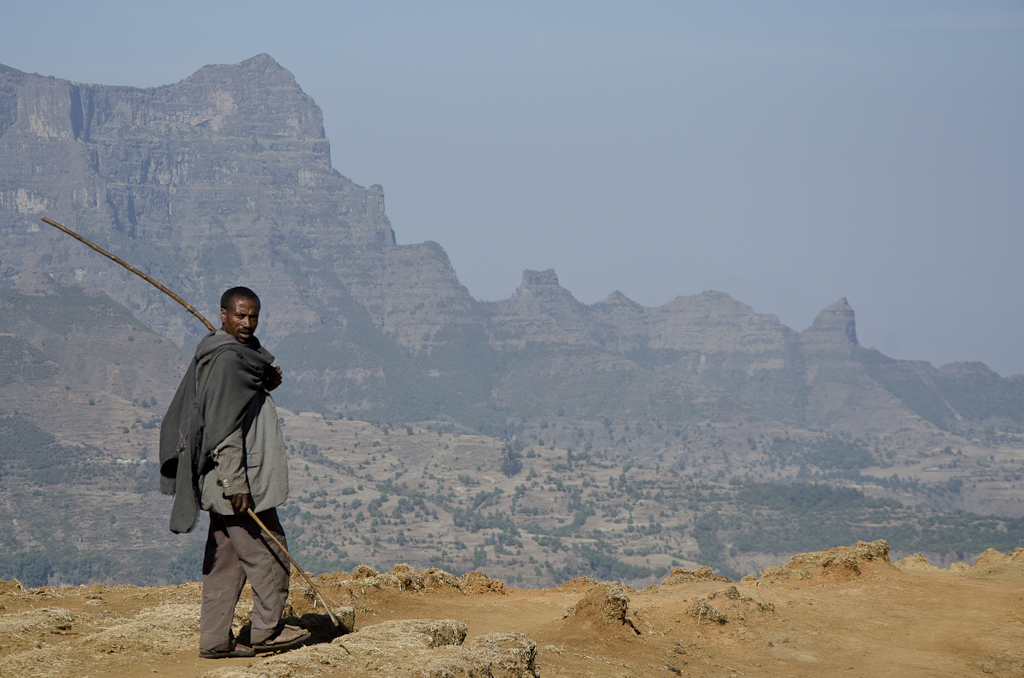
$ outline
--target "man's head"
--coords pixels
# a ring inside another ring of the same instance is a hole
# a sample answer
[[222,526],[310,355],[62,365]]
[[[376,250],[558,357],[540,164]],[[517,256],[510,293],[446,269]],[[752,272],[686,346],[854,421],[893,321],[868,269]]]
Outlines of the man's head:
[[251,289],[244,287],[234,287],[224,292],[221,298],[221,311],[222,329],[240,342],[247,343],[252,339],[257,327],[260,308],[260,301],[258,297]]

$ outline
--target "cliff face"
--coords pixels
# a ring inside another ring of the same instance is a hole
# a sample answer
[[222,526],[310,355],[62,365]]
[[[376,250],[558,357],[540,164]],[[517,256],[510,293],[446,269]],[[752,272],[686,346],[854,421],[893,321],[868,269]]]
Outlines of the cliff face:
[[390,257],[395,238],[385,214],[382,188],[357,186],[331,168],[329,143],[324,135],[320,109],[298,86],[293,76],[265,54],[235,65],[206,67],[177,84],[149,89],[85,85],[3,69],[0,73],[0,255],[5,264],[0,280],[8,284],[22,269],[38,263],[59,280],[73,279],[98,287],[137,312],[157,330],[180,343],[196,336],[194,322],[176,311],[158,294],[37,221],[44,213],[140,266],[213,316],[221,288],[237,282],[258,287],[268,302],[269,336],[280,337],[317,327],[339,314],[337,295],[351,294],[380,322],[390,304],[388,278],[412,256],[441,278],[455,279],[446,257],[435,248],[416,246]]
[[631,366],[620,369],[640,369],[667,377],[671,383],[710,388],[712,392],[729,394],[732,401],[725,410],[748,406],[766,416],[792,425],[830,425],[845,430],[886,429],[911,410],[870,376],[853,354],[857,348],[854,312],[844,297],[821,312],[810,328],[798,333],[781,324],[775,315],[758,314],[726,293],[711,291],[688,297],[681,296],[659,307],[645,308],[617,292],[590,307],[580,303],[559,285],[554,271],[524,271],[523,284],[512,299],[496,303],[494,322],[520,341],[544,341],[555,345],[596,347],[626,360]]
[[595,305],[582,304],[560,285],[554,270],[524,272],[522,284],[509,300],[480,303],[461,285],[443,249],[435,243],[396,246],[380,186],[359,187],[333,169],[319,109],[290,73],[264,54],[238,64],[207,66],[178,83],[151,89],[81,84],[0,67],[0,289],[40,279],[20,274],[36,266],[62,284],[80,283],[109,294],[157,333],[190,347],[203,329],[163,294],[39,221],[42,214],[54,218],[144,270],[193,303],[216,324],[219,292],[234,284],[256,288],[264,300],[260,334],[289,371],[279,398],[295,407],[392,420],[452,420],[497,434],[560,410],[577,426],[610,420],[676,422],[765,417],[791,425],[822,426],[851,431],[893,429],[902,418],[919,416],[945,429],[996,416],[1003,422],[1023,422],[1021,381],[1003,380],[978,368],[932,368],[888,359],[857,344],[853,310],[843,298],[822,312],[809,329],[799,333],[719,291],[678,298],[656,308],[644,308],[617,292]]

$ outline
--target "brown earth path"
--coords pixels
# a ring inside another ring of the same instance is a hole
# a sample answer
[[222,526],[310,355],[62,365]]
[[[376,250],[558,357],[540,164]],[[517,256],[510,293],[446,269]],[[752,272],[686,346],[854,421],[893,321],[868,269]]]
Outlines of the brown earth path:
[[[484,578],[425,588],[422,574],[400,568],[381,576],[324,575],[324,594],[333,604],[354,606],[357,632],[384,621],[414,619],[454,619],[467,625],[466,645],[490,632],[527,633],[537,644],[536,662],[541,676],[906,676],[1024,676],[1024,572],[1013,553],[966,570],[953,572],[909,565],[900,570],[890,564],[886,557],[853,564],[855,569],[785,570],[734,584],[687,575],[641,591],[596,585],[585,578],[544,590],[507,589]],[[263,659],[201,660],[197,654],[199,584],[147,589],[123,586],[29,589],[0,584],[0,676],[85,676],[127,678],[158,676],[318,676],[389,675],[380,663],[299,662],[312,648],[278,655],[272,664]],[[296,615],[312,611],[311,603],[300,587],[289,598]],[[589,590],[596,607],[581,602]],[[494,670],[493,675],[530,675]],[[724,624],[713,620],[724,613]]]

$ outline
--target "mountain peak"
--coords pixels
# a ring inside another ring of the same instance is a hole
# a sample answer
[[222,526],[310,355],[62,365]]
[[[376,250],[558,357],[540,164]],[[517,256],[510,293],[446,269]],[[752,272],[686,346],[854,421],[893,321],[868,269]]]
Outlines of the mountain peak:
[[810,327],[806,329],[804,333],[826,334],[850,346],[857,346],[858,342],[856,334],[855,317],[854,310],[845,297],[841,298],[820,312]]
[[593,308],[598,309],[627,308],[636,311],[643,312],[643,306],[629,298],[619,290],[615,290],[606,298],[595,303]]
[[553,267],[542,271],[528,269],[524,270],[522,278],[522,288],[544,286],[550,286],[559,287],[559,281],[556,273]]
[[515,298],[535,298],[547,303],[554,302],[560,305],[569,302],[573,307],[582,306],[567,289],[560,286],[559,281],[554,269],[550,268],[542,271],[528,269],[524,270],[521,285],[516,291]]
[[261,53],[239,63],[238,66],[248,68],[276,68],[281,70],[285,70],[273,57],[266,53]]
[[294,75],[280,64],[269,54],[262,53],[234,64],[207,64],[196,71],[189,79],[214,73],[221,73],[226,70],[255,73],[261,75],[268,75],[272,77],[284,75],[290,82],[295,82]]

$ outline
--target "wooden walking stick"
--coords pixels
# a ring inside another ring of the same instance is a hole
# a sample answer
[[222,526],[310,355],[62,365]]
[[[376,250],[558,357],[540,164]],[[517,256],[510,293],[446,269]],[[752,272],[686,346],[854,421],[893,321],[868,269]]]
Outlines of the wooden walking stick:
[[75,232],[60,224],[46,217],[41,217],[42,221],[60,230],[81,242],[95,251],[107,257],[148,282],[171,297],[197,318],[211,331],[215,330],[214,326],[200,313],[196,309],[156,280],[109,252],[101,248]]
[[[95,251],[105,256],[140,277],[171,297],[202,322],[211,332],[216,328],[200,313],[196,309],[166,287],[154,279],[118,257],[96,245],[72,230],[46,217],[41,217],[42,221],[58,229],[76,239]],[[327,611],[333,624],[337,627],[340,623],[329,606],[325,602],[312,580],[276,537],[267,528],[252,509],[248,509],[248,513],[256,522],[263,531],[284,553],[309,585],[317,599]]]

